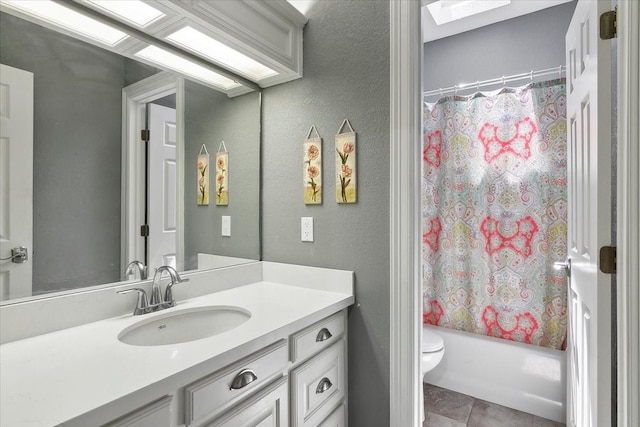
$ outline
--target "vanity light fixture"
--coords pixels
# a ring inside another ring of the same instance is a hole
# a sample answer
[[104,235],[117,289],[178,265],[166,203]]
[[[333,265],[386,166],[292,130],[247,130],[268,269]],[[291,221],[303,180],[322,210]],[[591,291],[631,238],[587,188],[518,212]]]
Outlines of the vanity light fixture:
[[167,36],[166,39],[177,44],[186,50],[190,50],[203,56],[214,62],[218,62],[228,67],[237,73],[258,81],[278,74],[277,72],[203,33],[189,26],[186,26],[181,29]]
[[165,14],[159,10],[140,0],[84,0],[106,11],[140,27],[144,27],[165,16]]
[[509,5],[511,0],[441,0],[427,4],[427,7],[434,20],[437,25],[441,25],[501,7]]
[[114,46],[128,37],[127,33],[105,24],[97,20],[75,11],[60,4],[49,0],[1,0],[2,4],[13,9],[21,12],[67,30],[81,35],[109,46]]
[[188,76],[206,84],[210,84],[217,88],[228,90],[241,86],[241,84],[233,80],[195,63],[154,45],[149,45],[135,54],[138,57],[156,64],[164,68],[169,69]]

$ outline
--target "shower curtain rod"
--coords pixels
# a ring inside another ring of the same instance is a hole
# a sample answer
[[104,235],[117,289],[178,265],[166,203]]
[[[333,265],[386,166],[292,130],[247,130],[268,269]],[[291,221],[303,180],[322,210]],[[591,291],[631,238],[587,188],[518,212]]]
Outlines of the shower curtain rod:
[[478,90],[482,87],[490,86],[498,84],[505,84],[509,82],[526,79],[531,79],[532,83],[534,78],[544,76],[556,74],[561,78],[567,69],[564,65],[560,65],[560,66],[552,68],[507,76],[492,79],[457,85],[450,87],[436,89],[424,92],[423,98],[438,95],[443,96],[444,94],[452,92],[455,93],[459,90],[474,88]]

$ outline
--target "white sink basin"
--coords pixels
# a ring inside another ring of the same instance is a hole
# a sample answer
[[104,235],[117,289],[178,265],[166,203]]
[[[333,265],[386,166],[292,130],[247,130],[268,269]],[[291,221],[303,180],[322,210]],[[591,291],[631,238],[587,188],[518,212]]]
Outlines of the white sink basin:
[[152,346],[182,343],[210,337],[236,328],[250,319],[251,313],[243,308],[231,306],[207,306],[178,310],[170,309],[164,314],[145,319],[124,329],[118,336],[119,341],[127,344],[139,346]]

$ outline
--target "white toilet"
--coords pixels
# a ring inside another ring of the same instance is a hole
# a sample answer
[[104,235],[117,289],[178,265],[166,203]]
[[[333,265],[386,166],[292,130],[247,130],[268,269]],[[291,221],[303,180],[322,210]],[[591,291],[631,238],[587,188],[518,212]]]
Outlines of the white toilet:
[[423,324],[422,347],[421,371],[423,379],[425,374],[435,368],[439,364],[443,357],[445,351],[443,338],[439,335],[431,330],[429,326]]
[[[443,338],[441,336],[429,329],[430,327],[423,324],[422,347],[421,370],[422,381],[424,382],[425,374],[435,368],[439,364],[443,357],[445,351]],[[421,403],[420,407],[421,418],[423,422],[425,418],[424,409],[424,405]],[[421,402],[423,402],[424,401],[423,388],[420,387]]]

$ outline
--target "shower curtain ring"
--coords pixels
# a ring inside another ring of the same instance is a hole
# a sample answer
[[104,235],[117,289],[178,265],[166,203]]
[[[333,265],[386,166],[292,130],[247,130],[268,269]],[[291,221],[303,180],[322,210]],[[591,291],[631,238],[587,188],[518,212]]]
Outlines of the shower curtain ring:
[[533,83],[534,73],[532,70],[530,73],[530,79],[531,83]]

